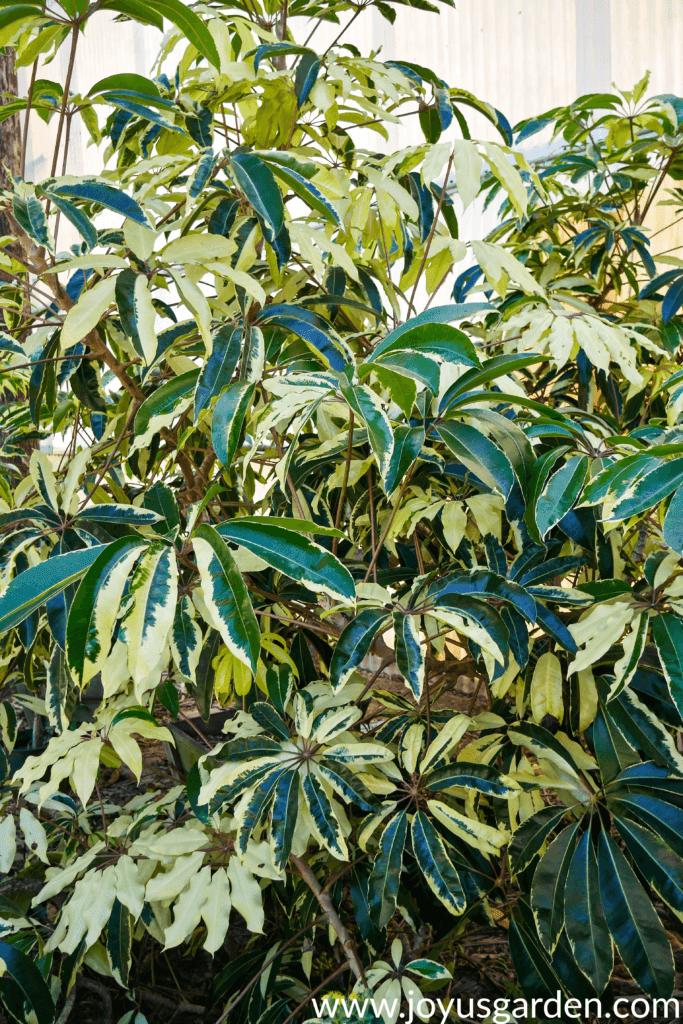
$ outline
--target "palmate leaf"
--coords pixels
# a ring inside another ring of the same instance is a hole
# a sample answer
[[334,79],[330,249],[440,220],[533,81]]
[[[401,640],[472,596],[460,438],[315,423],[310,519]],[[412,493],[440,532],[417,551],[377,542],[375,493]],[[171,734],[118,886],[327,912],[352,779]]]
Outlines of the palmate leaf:
[[418,623],[419,619],[415,616],[396,609],[393,616],[395,635],[396,664],[416,700],[421,697],[425,676],[425,652],[420,642]]
[[424,811],[418,810],[414,815],[411,830],[413,850],[419,867],[430,888],[447,909],[456,916],[462,914],[466,907],[466,899],[456,870],[439,835]]
[[344,629],[336,644],[330,667],[330,682],[334,690],[340,690],[351,677],[369,652],[376,635],[388,621],[390,617],[389,613],[383,609],[367,608],[361,611]]
[[[66,176],[42,182],[42,188],[59,196],[81,199],[102,206],[136,222],[145,227],[149,227],[148,219],[138,202],[124,192],[105,181],[95,178],[79,178]],[[181,6],[178,0],[174,0]]]
[[565,889],[567,877],[575,850],[579,825],[576,823],[564,829],[549,846],[536,868],[531,893],[531,904],[536,920],[539,935],[544,946],[551,955],[554,950],[564,926],[565,908]]
[[31,567],[14,578],[0,600],[0,635],[22,622],[32,613],[68,586],[79,581],[106,546],[99,545],[83,550],[68,552],[40,563]]
[[273,854],[273,862],[276,870],[284,870],[287,864],[291,850],[298,814],[298,803],[300,780],[298,771],[290,770],[281,773],[278,777],[273,796],[273,801],[270,819],[271,823],[271,836],[270,841]]
[[[256,385],[239,381],[235,381],[227,386],[219,398],[213,410],[212,423],[212,444],[218,458],[223,465],[230,466],[239,445],[244,420],[255,393]],[[197,400],[195,396],[195,411],[197,408]]]
[[683,622],[676,616],[668,611],[656,616],[652,623],[653,638],[659,654],[661,663],[671,696],[679,711],[683,713]]
[[670,907],[679,913],[683,912],[683,861],[658,835],[632,821],[628,821],[622,818],[615,818],[615,823],[627,849],[644,878]]
[[260,645],[260,632],[246,587],[225,542],[215,529],[202,523],[195,531],[193,541],[202,583],[202,589],[208,606],[212,613],[215,625],[231,653],[256,674]]
[[24,1008],[26,1005],[37,1024],[53,1024],[55,1017],[55,1007],[49,987],[35,963],[20,949],[4,942],[0,942],[0,959],[3,965],[3,979],[11,983],[3,986],[3,1000],[17,1021],[27,1019]]
[[[221,524],[215,530],[223,538],[245,547],[268,563],[272,568],[304,584],[316,593],[324,592],[334,599],[346,602],[355,602],[355,584],[350,573],[335,556],[296,530],[285,526],[275,518],[240,517]],[[301,528],[313,531],[309,524],[302,524]]]
[[348,850],[338,821],[322,785],[312,773],[305,773],[302,777],[302,792],[316,830],[321,841],[331,854],[341,860],[348,860]]
[[175,549],[163,542],[154,542],[143,555],[131,578],[130,593],[133,602],[123,621],[128,658],[128,666],[135,684],[140,683],[156,670],[167,649],[167,639],[174,620],[178,590],[178,571]]
[[66,632],[68,668],[71,673],[81,686],[86,685],[101,668],[109,653],[114,625],[119,614],[119,607],[124,588],[133,565],[147,546],[146,542],[133,538],[123,537],[103,549],[88,570],[78,589],[70,609]]
[[264,777],[252,791],[248,801],[239,818],[235,848],[237,852],[241,857],[245,856],[248,841],[259,826],[273,801],[278,781],[284,772],[284,768],[279,768]]
[[573,954],[580,968],[598,992],[603,992],[609,981],[613,966],[613,949],[602,899],[606,894],[598,873],[598,863],[589,829],[581,837],[572,856],[566,878],[565,899],[565,925]]
[[408,827],[407,813],[400,810],[389,822],[382,833],[379,849],[368,883],[368,900],[372,918],[377,927],[384,928],[389,922],[395,911]]
[[425,779],[426,788],[431,791],[438,791],[443,789],[458,788],[479,792],[487,796],[504,799],[514,795],[519,792],[515,786],[506,781],[495,767],[483,764],[459,763],[451,763],[437,768],[429,773]]
[[668,938],[653,906],[621,850],[609,834],[603,831],[600,835],[598,850],[599,880],[602,901],[609,928],[624,965],[644,991],[653,998],[668,998],[673,990],[675,978],[672,952]]
[[468,424],[450,420],[439,423],[439,434],[444,442],[460,462],[488,487],[507,498],[515,485],[516,477],[513,468],[505,454],[484,434]]

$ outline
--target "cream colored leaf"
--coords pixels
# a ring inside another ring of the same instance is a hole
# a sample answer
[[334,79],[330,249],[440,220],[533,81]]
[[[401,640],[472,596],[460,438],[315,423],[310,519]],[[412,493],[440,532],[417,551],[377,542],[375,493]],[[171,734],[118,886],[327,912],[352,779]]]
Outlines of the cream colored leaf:
[[5,811],[4,817],[0,821],[0,872],[6,875],[11,871],[16,851],[16,829],[15,820],[12,814]]
[[76,303],[68,312],[61,331],[61,350],[66,350],[80,341],[95,327],[106,310],[111,306],[115,299],[115,277],[111,276],[98,282],[91,288],[84,291]]
[[211,878],[211,869],[206,865],[191,879],[187,888],[183,891],[173,907],[173,923],[165,932],[165,948],[174,947],[189,939],[200,921]]
[[207,936],[204,943],[204,949],[213,955],[222,946],[227,932],[231,910],[230,882],[227,872],[224,868],[219,868],[212,876],[201,911],[202,918],[207,928]]
[[475,144],[468,140],[463,140],[454,141],[453,154],[453,164],[458,192],[465,208],[475,199],[479,192],[481,179],[482,158]]
[[262,933],[265,919],[263,907],[263,897],[261,889],[254,875],[242,864],[237,856],[233,855],[229,861],[227,872],[230,882],[232,906],[241,914],[244,919],[248,930],[253,933]]
[[548,652],[540,656],[535,667],[531,684],[531,706],[534,719],[539,725],[547,714],[559,721],[563,719],[564,710],[562,688],[562,671],[560,662],[555,654]]
[[23,833],[27,847],[42,861],[47,864],[50,863],[47,852],[47,835],[44,826],[25,806],[20,809],[20,827]]

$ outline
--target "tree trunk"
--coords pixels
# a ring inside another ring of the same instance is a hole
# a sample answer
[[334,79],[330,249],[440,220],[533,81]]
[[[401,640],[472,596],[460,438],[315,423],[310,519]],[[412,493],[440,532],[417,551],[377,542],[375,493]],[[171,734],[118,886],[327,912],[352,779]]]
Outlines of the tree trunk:
[[[0,123],[0,188],[6,189],[12,186],[7,172],[18,177],[21,169],[21,124],[19,115],[15,114]],[[0,48],[0,105],[4,105],[18,95],[18,88],[15,62],[17,57],[13,48],[5,47],[4,52]],[[0,209],[0,236],[11,235],[12,233],[7,216]],[[9,277],[0,272],[0,281],[11,281]]]
[[[5,168],[8,168],[12,175],[19,176],[21,167],[21,123],[19,114],[15,114],[0,123],[0,187],[8,188],[10,184]],[[16,58],[15,51],[9,47],[4,47],[4,53],[0,52],[0,105],[4,105],[18,95],[18,88],[15,62]],[[6,219],[0,213],[0,233],[5,234],[9,233]]]

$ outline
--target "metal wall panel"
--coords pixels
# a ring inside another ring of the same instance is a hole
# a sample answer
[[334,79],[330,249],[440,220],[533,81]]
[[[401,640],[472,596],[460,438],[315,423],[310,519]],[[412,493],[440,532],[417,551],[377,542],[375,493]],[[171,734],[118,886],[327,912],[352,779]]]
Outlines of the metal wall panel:
[[[652,75],[650,93],[671,92],[683,95],[683,4],[678,0],[456,0],[456,9],[443,7],[438,15],[399,6],[393,27],[374,10],[361,15],[344,37],[366,54],[379,49],[381,59],[406,59],[433,68],[449,85],[463,87],[503,111],[511,123],[569,102],[584,91],[609,87],[611,80],[628,89],[650,68]],[[80,40],[76,64],[75,87],[85,91],[103,76],[127,69],[149,75],[162,36],[131,22],[113,25],[103,12]],[[49,175],[54,130],[34,116],[31,121],[31,150],[27,164],[27,177],[39,180]],[[75,119],[66,172],[80,174],[97,171],[99,157]],[[416,117],[408,117],[402,126],[390,126],[387,146],[379,136],[366,134],[374,149],[395,148],[423,141]],[[483,139],[497,139],[496,130],[479,114],[467,114],[473,135]],[[339,33],[338,27],[322,25],[310,44],[323,51]],[[656,231],[672,221],[671,207],[659,207],[653,210],[650,224]],[[67,47],[58,61],[41,71],[41,76],[65,79]],[[656,253],[677,244],[678,228],[664,230],[657,238]],[[474,214],[462,228],[479,237],[487,225]],[[59,244],[71,241],[65,226]],[[26,89],[26,68],[21,86]]]

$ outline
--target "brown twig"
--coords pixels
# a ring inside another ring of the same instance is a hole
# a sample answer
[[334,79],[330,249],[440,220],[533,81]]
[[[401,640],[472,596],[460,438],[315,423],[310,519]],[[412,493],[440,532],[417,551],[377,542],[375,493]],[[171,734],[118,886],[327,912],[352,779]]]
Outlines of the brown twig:
[[345,952],[349,967],[357,979],[367,986],[365,972],[352,939],[341,920],[328,893],[324,891],[314,873],[304,858],[296,856],[292,854],[290,858],[298,870],[302,878],[309,887],[316,897],[330,925],[337,935]]
[[414,313],[414,303],[419,282],[427,260],[431,244],[438,222],[439,215],[445,198],[451,168],[453,160],[453,156],[451,153],[445,174],[444,181],[431,229],[425,246],[425,250],[422,259],[413,288],[407,311],[407,319],[411,314],[411,309]]
[[[335,529],[339,529],[340,527],[348,483],[353,445],[354,416],[354,412],[350,410],[349,421],[349,430],[346,460],[341,492],[335,518]],[[336,556],[338,545],[338,538],[334,537],[332,551]]]

